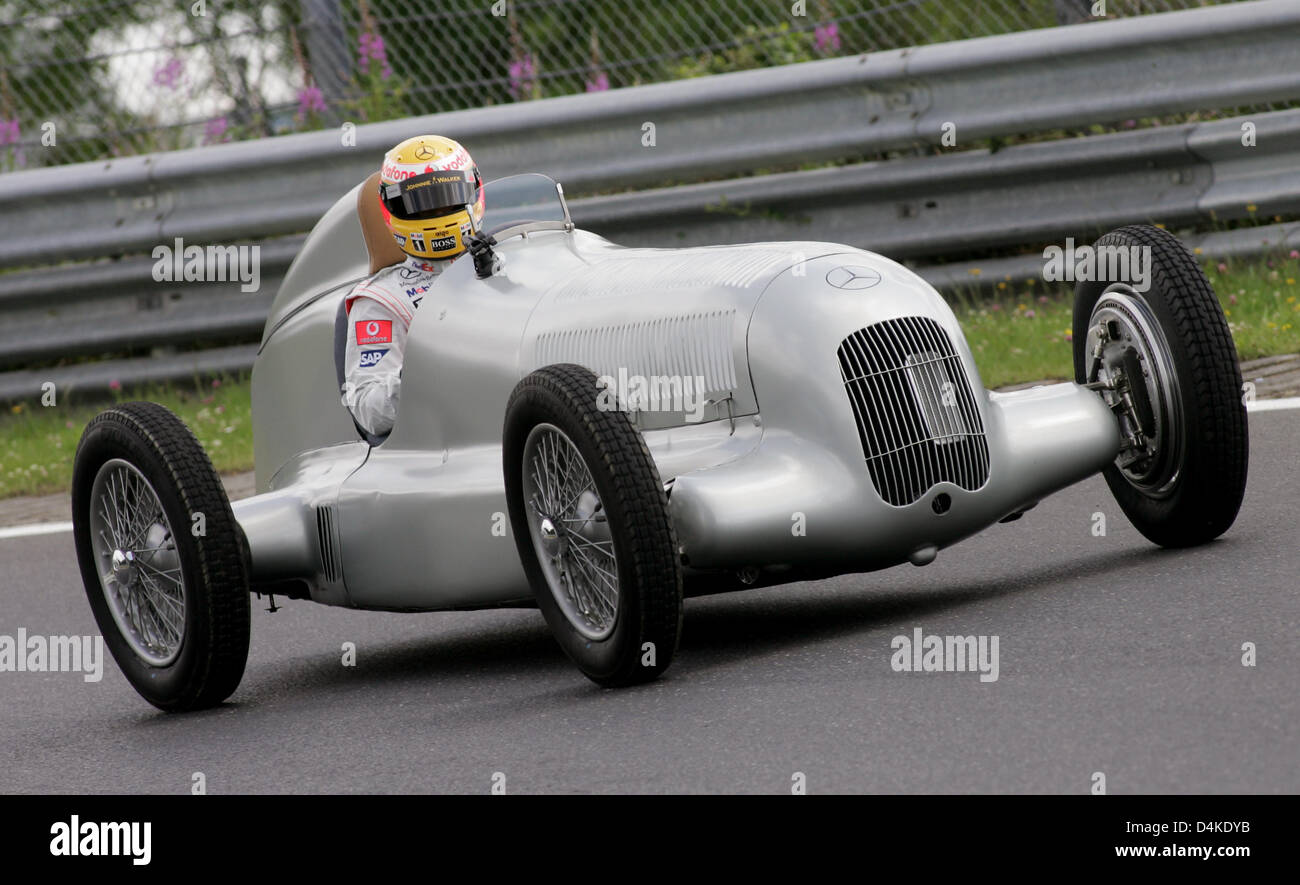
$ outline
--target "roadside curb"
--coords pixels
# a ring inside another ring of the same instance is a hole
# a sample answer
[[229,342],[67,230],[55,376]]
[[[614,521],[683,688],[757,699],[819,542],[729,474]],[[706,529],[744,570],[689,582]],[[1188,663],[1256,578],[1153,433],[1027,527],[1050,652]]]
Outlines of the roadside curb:
[[[65,491],[48,495],[12,498],[0,500],[0,528],[67,521],[71,519],[71,508],[70,493]],[[231,501],[251,496],[255,491],[254,471],[246,471],[222,476],[222,482]]]

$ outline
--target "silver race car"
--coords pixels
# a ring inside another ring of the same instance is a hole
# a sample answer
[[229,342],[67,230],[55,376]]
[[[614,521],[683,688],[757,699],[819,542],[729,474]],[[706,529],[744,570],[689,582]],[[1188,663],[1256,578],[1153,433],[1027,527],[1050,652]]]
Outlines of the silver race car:
[[1234,523],[1248,470],[1246,418],[1234,345],[1218,301],[1194,259],[1174,236],[1150,226],[1129,226],[1105,235],[1096,246],[1148,257],[1148,278],[1078,284],[1074,320],[1074,381],[1009,393],[987,392],[954,315],[939,294],[912,271],[878,254],[833,243],[793,242],[676,249],[623,248],[573,225],[560,186],[533,173],[488,183],[488,213],[477,249],[454,262],[429,290],[410,329],[396,426],[387,438],[366,438],[340,401],[346,294],[358,279],[401,259],[361,184],[322,217],[290,269],[269,314],[252,378],[257,495],[231,504],[196,437],[166,409],[146,402],[115,405],[88,424],[77,450],[73,490],[75,541],[89,602],[119,666],[142,696],[166,711],[217,705],[235,690],[246,666],[251,592],[361,609],[411,612],[537,605],[564,651],[589,678],[606,687],[649,681],[669,667],[680,637],[683,596],[932,562],[941,550],[995,523],[1016,520],[1044,496],[1101,471],[1130,521],[1156,544],[1173,547],[1207,543]]

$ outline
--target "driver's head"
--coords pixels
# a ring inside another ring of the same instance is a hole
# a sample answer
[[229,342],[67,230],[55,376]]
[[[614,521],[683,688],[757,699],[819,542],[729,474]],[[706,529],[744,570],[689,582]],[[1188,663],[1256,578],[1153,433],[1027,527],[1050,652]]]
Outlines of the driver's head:
[[469,153],[456,141],[436,135],[422,135],[402,141],[385,154],[380,174],[379,197],[385,222],[400,248],[410,256],[428,259],[451,259],[466,250],[470,238],[480,227],[484,212],[484,188],[476,166]]

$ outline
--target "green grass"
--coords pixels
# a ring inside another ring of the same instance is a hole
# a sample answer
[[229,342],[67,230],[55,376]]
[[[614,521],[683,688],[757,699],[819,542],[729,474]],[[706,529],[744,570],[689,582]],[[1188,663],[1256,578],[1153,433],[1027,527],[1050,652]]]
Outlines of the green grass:
[[[954,308],[971,346],[985,386],[996,387],[1025,381],[1064,380],[1072,377],[1071,328],[1071,296],[1064,287],[1044,291],[1042,283],[1013,285],[1003,280],[990,298],[961,298]],[[1213,263],[1206,269],[1224,307],[1242,360],[1269,355],[1300,352],[1300,255]],[[86,423],[105,406],[101,403],[62,403],[46,408],[35,400],[14,405],[0,416],[0,498],[63,491],[69,488],[73,454]],[[247,377],[118,393],[118,400],[145,399],[162,403],[174,411],[194,431],[220,472],[245,470],[253,466],[250,385]]]
[[[1059,285],[1047,288],[1040,282],[1028,285],[1003,281],[990,299],[962,298],[954,309],[968,339],[985,385],[994,388],[1015,383],[1042,380],[1067,380],[1073,377],[1071,341],[1072,293]],[[1225,310],[1240,359],[1248,360],[1270,355],[1300,352],[1300,259],[1285,256],[1268,259],[1230,260],[1208,264],[1205,269]]]
[[[65,491],[70,487],[72,463],[78,441],[87,423],[109,403],[65,403],[56,398],[55,404],[47,407],[38,398],[9,406],[0,418],[0,498]],[[160,403],[171,409],[191,428],[220,472],[251,469],[253,462],[250,386],[247,378],[226,378],[199,382],[118,392],[117,401],[144,399]]]

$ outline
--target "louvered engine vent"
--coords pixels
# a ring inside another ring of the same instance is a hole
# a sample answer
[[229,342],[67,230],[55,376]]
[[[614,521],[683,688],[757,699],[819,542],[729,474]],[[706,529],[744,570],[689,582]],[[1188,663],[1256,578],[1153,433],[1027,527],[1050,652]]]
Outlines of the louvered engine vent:
[[322,572],[323,576],[327,582],[333,583],[339,581],[340,571],[335,529],[335,516],[334,507],[327,505],[317,507],[316,513]]
[[924,317],[901,317],[874,324],[851,334],[839,345],[838,356],[844,383],[853,410],[870,476],[880,497],[891,505],[904,506],[915,502],[937,483],[947,481],[971,492],[983,486],[989,475],[989,453],[981,417],[963,366],[946,332],[934,320]]

